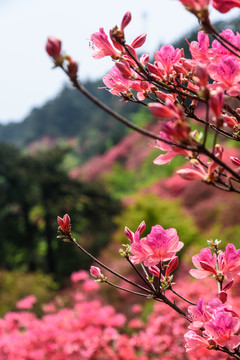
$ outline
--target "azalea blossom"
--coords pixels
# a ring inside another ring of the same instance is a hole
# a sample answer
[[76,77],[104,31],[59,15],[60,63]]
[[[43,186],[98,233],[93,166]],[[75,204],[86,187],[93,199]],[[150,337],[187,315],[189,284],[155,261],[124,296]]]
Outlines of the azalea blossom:
[[209,346],[209,342],[207,340],[200,336],[196,334],[193,330],[189,330],[185,335],[184,333],[184,338],[186,342],[186,343],[185,347],[187,352],[190,353],[205,347],[205,348]]
[[30,295],[26,297],[25,298],[20,300],[16,303],[16,307],[19,309],[22,309],[27,310],[32,309],[33,305],[35,304],[37,300],[35,296],[34,295]]
[[227,346],[231,350],[237,347],[240,343],[240,338],[238,335],[234,335],[238,332],[240,325],[240,319],[231,315],[232,313],[219,311],[216,315],[214,320],[212,320],[206,323],[205,326],[206,333],[214,339],[218,345],[223,346]]
[[[187,157],[191,156],[191,152],[187,150],[179,148],[179,147],[165,143],[165,142],[160,140],[156,140],[154,145],[149,144],[152,147],[157,148],[163,151],[167,151],[165,152],[167,153],[159,155],[156,159],[154,159],[153,163],[157,165],[162,165],[167,163],[169,164],[173,158],[174,158],[178,155],[183,155]],[[160,132],[160,136],[169,140],[171,140],[172,139],[163,132]]]
[[240,77],[240,63],[237,58],[236,58],[232,56],[225,56],[219,61],[213,62],[208,66],[208,70],[210,77],[214,80],[218,82],[219,86],[223,87],[229,95],[233,96],[237,96],[239,94],[240,88],[240,83],[239,85]]
[[155,52],[155,63],[159,69],[165,73],[167,77],[174,71],[174,69],[173,65],[177,64],[180,60],[183,55],[183,50],[179,49],[175,49],[172,45],[163,45],[160,49],[160,50]]
[[224,265],[222,265],[224,277],[229,281],[233,280],[237,274],[240,274],[240,249],[236,250],[235,246],[232,244],[228,244],[226,247],[225,252],[220,253],[221,257],[224,256]]
[[211,250],[209,248],[205,248],[200,251],[200,254],[198,254],[192,257],[192,261],[197,270],[194,269],[190,270],[190,274],[195,277],[199,279],[205,278],[209,275],[217,275],[216,266],[216,256],[215,252],[212,256]]
[[99,59],[104,57],[107,56],[111,56],[114,58],[118,58],[118,53],[113,47],[109,41],[107,36],[103,28],[100,28],[98,32],[92,34],[91,37],[91,45],[94,51],[93,56],[95,59]]
[[165,230],[161,225],[154,225],[150,233],[147,237],[143,238],[138,241],[131,244],[131,251],[133,255],[130,258],[133,263],[136,264],[144,262],[144,265],[148,267],[160,264],[165,261],[172,259],[176,254],[183,246],[183,242],[180,242],[177,233],[176,229],[172,228]]

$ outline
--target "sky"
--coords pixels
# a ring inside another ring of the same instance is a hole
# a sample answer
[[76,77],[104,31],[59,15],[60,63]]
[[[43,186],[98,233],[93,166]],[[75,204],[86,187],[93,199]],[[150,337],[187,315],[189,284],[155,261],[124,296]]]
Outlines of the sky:
[[[52,70],[52,64],[45,50],[46,39],[50,35],[58,37],[62,40],[64,51],[79,63],[79,75],[81,80],[98,79],[108,72],[112,65],[110,59],[93,60],[89,40],[92,33],[98,31],[99,27],[103,27],[107,33],[114,25],[120,25],[122,17],[126,11],[132,11],[132,21],[126,30],[126,37],[129,43],[136,37],[142,33],[147,32],[147,40],[142,50],[152,53],[159,48],[159,44],[169,44],[182,35],[187,33],[193,26],[197,25],[196,18],[185,10],[183,6],[176,0],[154,0],[150,1],[132,0],[124,0],[118,1],[104,0],[0,0],[0,37],[1,51],[0,86],[0,123],[7,123],[11,121],[21,121],[34,108],[42,105],[57,94],[68,81],[65,75],[58,69]],[[225,19],[222,15],[212,10],[211,19]],[[231,10],[228,17],[239,15],[239,10]]]

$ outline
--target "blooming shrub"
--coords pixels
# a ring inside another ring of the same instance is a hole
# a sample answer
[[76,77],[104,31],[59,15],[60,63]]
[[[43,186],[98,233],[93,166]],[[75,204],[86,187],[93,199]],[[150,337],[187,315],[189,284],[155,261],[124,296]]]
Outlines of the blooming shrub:
[[[86,271],[81,271],[72,275],[72,286],[62,298],[58,297],[50,303],[44,306],[45,315],[38,319],[32,311],[8,312],[0,321],[0,360],[41,360],[45,359],[54,360],[70,360],[74,359],[93,360],[156,360],[160,358],[166,360],[196,360],[200,358],[204,360],[221,359],[226,358],[213,350],[201,349],[196,353],[186,354],[184,349],[183,338],[188,323],[174,311],[166,311],[166,305],[158,302],[154,304],[151,312],[148,316],[144,315],[148,303],[134,305],[130,311],[131,315],[129,319],[122,313],[117,313],[113,306],[106,305],[99,294],[99,285],[88,277]],[[184,296],[197,300],[202,294],[206,294],[205,303],[198,304],[206,309],[208,300],[214,295],[214,280],[199,282],[193,281],[186,288],[186,270],[182,269],[179,275],[178,285],[176,289],[183,292]],[[239,300],[238,294],[233,295],[230,299],[234,309]],[[199,316],[194,314],[196,323]],[[194,330],[189,330],[190,334],[189,338]],[[66,308],[66,303],[72,304]]]
[[[221,137],[235,141],[240,140],[240,108],[234,106],[234,100],[240,100],[240,34],[235,34],[229,29],[218,32],[211,23],[209,17],[209,4],[219,11],[224,13],[235,7],[240,7],[240,1],[202,0],[180,0],[187,10],[196,16],[201,26],[197,40],[189,44],[191,59],[186,59],[183,49],[175,48],[171,45],[164,45],[154,53],[154,63],[150,62],[149,54],[137,55],[137,49],[143,45],[146,39],[146,34],[138,35],[130,45],[125,38],[125,29],[131,20],[131,13],[127,12],[123,17],[120,27],[116,26],[110,30],[109,38],[102,27],[90,37],[95,60],[108,56],[114,61],[114,66],[103,79],[106,89],[124,101],[129,101],[147,106],[152,115],[160,120],[159,135],[132,123],[107,107],[89,93],[77,79],[77,64],[70,56],[61,54],[61,41],[52,37],[48,39],[46,49],[56,65],[62,68],[71,81],[74,87],[115,118],[135,130],[154,139],[156,144],[150,145],[166,153],[157,157],[153,162],[158,165],[169,164],[176,156],[181,155],[188,159],[191,167],[178,170],[177,174],[187,181],[198,180],[222,190],[240,193],[240,157],[234,156],[224,159],[224,144]],[[191,275],[199,279],[210,276],[215,279],[218,290],[208,301],[199,294],[197,303],[185,297],[186,283],[182,284],[181,291],[177,292],[173,279],[173,273],[178,266],[177,253],[184,245],[174,228],[165,229],[160,225],[154,225],[148,235],[142,236],[146,223],[142,221],[134,233],[126,226],[125,232],[130,244],[124,244],[120,252],[141,279],[140,283],[136,283],[111,269],[86,251],[72,236],[69,215],[58,219],[60,238],[73,244],[105,269],[129,285],[136,286],[134,290],[111,283],[99,267],[92,266],[90,272],[98,281],[125,291],[169,306],[175,313],[170,312],[165,316],[156,317],[157,331],[148,326],[137,334],[133,334],[129,344],[127,335],[120,336],[114,345],[117,350],[119,359],[133,358],[136,354],[134,347],[137,343],[139,359],[156,358],[161,355],[161,359],[189,358],[171,340],[172,335],[182,334],[181,320],[189,323],[189,330],[184,334],[186,352],[190,354],[197,351],[197,356],[208,359],[210,349],[220,358],[219,353],[225,353],[232,359],[240,359],[240,320],[235,308],[234,300],[229,298],[229,290],[240,273],[240,251],[232,244],[228,244],[223,252],[220,248],[220,241],[208,240],[208,247],[201,250],[200,254],[193,256],[193,263],[196,268],[190,271]],[[141,329],[142,323],[137,319],[130,321],[132,329]],[[173,294],[186,304],[180,306],[172,298]],[[194,121],[202,125],[202,133],[193,127]],[[164,317],[164,334],[161,333],[161,321]],[[205,109],[202,113],[195,110],[199,105]],[[172,322],[178,312],[180,320]],[[168,324],[171,323],[170,337],[168,337]],[[210,132],[215,135],[208,142]],[[214,38],[211,44],[209,34]]]

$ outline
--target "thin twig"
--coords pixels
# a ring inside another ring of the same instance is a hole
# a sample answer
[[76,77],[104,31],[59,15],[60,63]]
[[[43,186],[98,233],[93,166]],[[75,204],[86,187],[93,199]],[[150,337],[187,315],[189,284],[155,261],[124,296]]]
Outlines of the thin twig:
[[96,258],[81,246],[74,238],[70,237],[69,240],[71,242],[79,249],[89,257],[97,263],[102,267],[114,275],[132,285],[139,288],[140,289],[149,293],[149,294],[153,294],[153,292],[151,290],[147,289],[140,285],[133,282],[115,271],[111,269]]
[[152,289],[152,287],[149,282],[145,279],[137,268],[131,261],[128,256],[126,258],[127,260],[134,270],[146,285],[151,289]]
[[150,296],[148,294],[144,294],[133,291],[122,287],[112,283],[107,280],[104,280],[103,283],[106,283],[111,286],[124,291],[132,294],[144,297],[146,297],[146,298]]
[[192,305],[196,306],[198,304],[196,304],[185,298],[174,290],[173,290],[171,286],[170,290],[176,295],[185,301],[191,304]]

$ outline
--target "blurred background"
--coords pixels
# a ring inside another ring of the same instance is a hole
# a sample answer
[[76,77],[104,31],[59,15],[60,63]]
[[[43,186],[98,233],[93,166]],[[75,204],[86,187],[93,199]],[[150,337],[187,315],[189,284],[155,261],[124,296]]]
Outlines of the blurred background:
[[[147,224],[146,234],[154,224],[161,224],[164,228],[175,227],[186,246],[194,246],[196,251],[210,238],[215,238],[220,235],[222,240],[239,243],[240,228],[237,217],[240,211],[236,196],[219,192],[199,182],[186,183],[173,174],[175,170],[184,163],[184,159],[176,158],[171,164],[160,167],[153,165],[152,160],[160,154],[148,146],[149,140],[130,131],[97,108],[69,86],[67,79],[59,69],[52,70],[52,64],[45,51],[46,38],[51,34],[63,40],[63,50],[79,62],[79,76],[89,90],[114,109],[141,126],[146,126],[157,132],[159,128],[147,111],[132,104],[124,104],[103,89],[102,77],[112,66],[110,59],[93,60],[89,43],[90,35],[102,26],[108,32],[110,28],[120,23],[123,15],[129,9],[132,13],[132,21],[125,31],[130,43],[140,33],[147,32],[148,36],[143,51],[152,54],[162,45],[171,43],[188,53],[187,41],[196,39],[197,28],[194,16],[186,12],[176,0],[152,1],[150,8],[147,2],[131,1],[112,2],[107,0],[100,2],[93,1],[29,0],[0,0],[1,82],[0,133],[0,268],[1,314],[15,308],[15,301],[30,293],[35,295],[43,302],[64,285],[70,273],[81,268],[87,269],[92,262],[70,245],[57,240],[57,217],[69,213],[72,219],[74,236],[92,253],[121,267],[117,260],[119,244],[126,241],[123,233],[125,225],[134,231],[143,219]],[[227,24],[222,23],[223,17],[212,10],[211,16],[218,28],[230,27],[235,31],[239,30],[238,11],[231,11],[227,17]]]

